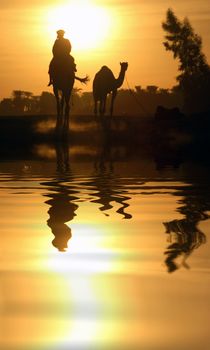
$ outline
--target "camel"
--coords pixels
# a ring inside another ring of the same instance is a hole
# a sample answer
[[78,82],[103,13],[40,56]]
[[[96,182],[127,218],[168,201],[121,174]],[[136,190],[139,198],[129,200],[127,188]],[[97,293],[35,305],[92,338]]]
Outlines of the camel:
[[57,133],[68,134],[69,128],[70,99],[71,95],[74,84],[75,79],[81,82],[86,84],[89,80],[88,76],[81,78],[76,76],[74,66],[71,66],[70,61],[66,60],[58,63],[54,72],[52,86],[53,84],[53,91],[56,99],[57,107],[57,116],[56,129]]
[[126,62],[122,62],[120,63],[121,69],[118,78],[115,78],[111,70],[106,66],[102,66],[102,68],[97,72],[93,81],[93,95],[95,104],[94,111],[95,115],[97,115],[98,109],[98,101],[99,103],[99,111],[100,115],[104,115],[106,110],[106,104],[107,94],[111,93],[112,94],[110,110],[110,115],[112,116],[113,115],[113,111],[114,103],[117,93],[117,89],[122,85],[125,77],[125,73],[128,67],[128,63]]

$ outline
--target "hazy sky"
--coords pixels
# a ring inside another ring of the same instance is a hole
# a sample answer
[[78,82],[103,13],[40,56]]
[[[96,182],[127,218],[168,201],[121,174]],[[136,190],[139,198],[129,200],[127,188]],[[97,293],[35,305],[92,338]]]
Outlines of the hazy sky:
[[[0,18],[2,39],[2,46],[0,58],[0,98],[11,96],[12,90],[19,89],[39,94],[43,91],[52,91],[47,87],[48,79],[48,65],[52,56],[51,49],[56,36],[55,30],[63,27],[66,31],[66,35],[72,42],[72,54],[75,58],[78,70],[78,75],[82,76],[88,74],[91,79],[86,89],[91,90],[93,77],[102,65],[106,64],[111,68],[116,76],[119,74],[119,61],[128,61],[129,65],[127,73],[127,80],[130,86],[140,85],[144,87],[148,85],[156,85],[167,88],[175,85],[176,79],[178,62],[174,61],[171,53],[165,51],[163,44],[164,34],[161,24],[165,19],[167,8],[172,8],[177,16],[181,19],[188,17],[196,33],[202,36],[203,42],[203,50],[210,64],[210,0],[146,0],[91,0],[62,1],[38,0],[34,1],[22,0],[7,0],[1,6]],[[128,87],[124,82],[124,88]],[[78,82],[76,86],[80,86]]]

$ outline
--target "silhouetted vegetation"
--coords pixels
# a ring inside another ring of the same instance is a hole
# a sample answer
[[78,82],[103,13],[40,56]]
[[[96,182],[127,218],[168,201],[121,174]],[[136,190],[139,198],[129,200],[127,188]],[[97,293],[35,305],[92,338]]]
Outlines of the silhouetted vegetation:
[[190,268],[186,261],[188,257],[192,254],[195,249],[199,248],[202,244],[206,243],[206,236],[199,227],[201,221],[209,219],[209,206],[208,187],[204,187],[199,183],[194,183],[188,188],[187,197],[185,191],[180,191],[174,195],[181,194],[184,198],[178,202],[182,205],[176,210],[183,215],[183,218],[163,223],[164,224],[169,244],[165,252],[166,258],[165,263],[169,272],[173,272],[182,266],[186,268]]
[[188,113],[205,111],[210,109],[210,67],[207,62],[205,56],[202,52],[202,40],[200,36],[195,33],[187,17],[182,22],[177,18],[172,10],[168,8],[166,15],[166,21],[162,23],[162,27],[167,34],[165,37],[166,41],[163,43],[166,49],[173,52],[174,58],[179,60],[179,67],[178,67],[180,74],[176,77],[180,88],[183,92],[184,98],[184,111]]
[[[179,107],[181,110],[183,103],[182,93],[176,86],[171,89],[165,89],[154,86],[148,86],[144,89],[139,85],[132,89],[120,89],[116,97],[115,112],[116,115],[137,115],[141,116],[150,115],[154,115],[155,112],[158,105],[163,105],[167,108]],[[31,92],[27,92],[19,90],[17,91],[13,91],[11,98],[4,98],[0,103],[0,115],[8,116],[11,115],[56,115],[56,103],[54,95],[49,92],[43,91],[40,96],[36,96]],[[82,92],[81,89],[75,88],[73,90],[71,101],[71,114],[89,115],[93,114],[94,106],[93,96],[92,92]],[[107,107],[109,107],[111,100],[111,96],[108,96],[107,101]]]

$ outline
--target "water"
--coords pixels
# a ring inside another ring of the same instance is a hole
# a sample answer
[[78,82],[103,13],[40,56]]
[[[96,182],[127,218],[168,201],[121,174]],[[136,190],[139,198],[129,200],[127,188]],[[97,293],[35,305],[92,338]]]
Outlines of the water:
[[210,248],[209,244],[210,226],[210,186],[208,166],[188,162],[159,164],[150,156],[127,154],[122,147],[112,150],[111,155],[80,148],[67,149],[61,146],[55,148],[44,145],[37,147],[33,157],[15,157],[2,161],[0,165],[0,188],[1,196],[0,209],[1,231],[1,287],[0,291],[1,319],[1,350],[7,350],[120,349],[156,350],[161,349],[210,349],[209,315],[210,301]]

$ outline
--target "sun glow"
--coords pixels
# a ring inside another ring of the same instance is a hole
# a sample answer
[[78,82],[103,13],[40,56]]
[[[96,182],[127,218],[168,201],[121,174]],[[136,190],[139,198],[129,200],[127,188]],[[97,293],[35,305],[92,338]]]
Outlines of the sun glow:
[[106,8],[99,6],[95,4],[91,1],[85,0],[75,0],[61,6],[55,7],[48,12],[48,30],[51,37],[55,37],[55,32],[59,29],[64,29],[66,33],[65,37],[70,39],[74,50],[87,50],[102,46],[107,38],[111,30],[112,22],[112,17],[110,12]]
[[66,252],[61,254],[60,252],[54,252],[49,262],[49,265],[52,270],[60,273],[67,274],[77,271],[89,274],[89,273],[106,272],[112,270],[112,259],[113,253],[108,249],[103,246],[105,240],[106,234],[99,229],[97,225],[80,224],[73,224],[72,222],[71,228],[73,233],[71,239],[68,243],[68,248]]

